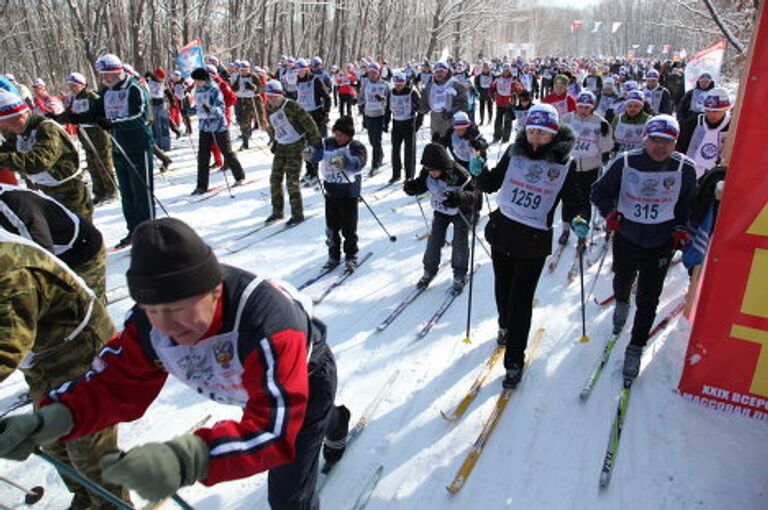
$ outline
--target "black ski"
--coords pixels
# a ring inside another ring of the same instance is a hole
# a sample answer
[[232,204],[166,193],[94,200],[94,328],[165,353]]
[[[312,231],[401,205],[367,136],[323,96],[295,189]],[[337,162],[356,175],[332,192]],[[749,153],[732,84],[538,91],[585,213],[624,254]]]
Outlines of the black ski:
[[327,268],[323,268],[316,274],[297,287],[298,290],[302,290],[312,285],[322,279],[329,274],[335,270],[340,264],[335,266]]
[[[319,304],[323,300],[334,290],[338,287],[342,285],[350,276],[356,272],[357,268],[351,271],[345,269],[342,274],[321,293],[319,297],[313,298],[313,304]],[[357,267],[361,266],[365,262],[372,256],[373,252],[367,252],[363,257],[359,259]]]

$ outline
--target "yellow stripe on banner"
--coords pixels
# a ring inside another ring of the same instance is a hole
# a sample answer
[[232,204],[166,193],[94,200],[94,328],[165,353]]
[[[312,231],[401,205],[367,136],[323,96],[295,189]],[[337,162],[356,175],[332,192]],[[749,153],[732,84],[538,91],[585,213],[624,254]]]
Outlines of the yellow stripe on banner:
[[741,308],[741,312],[751,315],[764,318],[768,318],[768,285],[765,284],[768,282],[768,250],[760,249],[756,249],[754,254],[744,294]]
[[768,204],[767,202],[747,231],[748,234],[763,236],[768,236]]
[[765,331],[736,324],[734,324],[731,329],[730,335],[734,338],[751,342],[758,343],[761,347],[756,367],[753,376],[750,388],[750,393],[768,397],[768,331]]

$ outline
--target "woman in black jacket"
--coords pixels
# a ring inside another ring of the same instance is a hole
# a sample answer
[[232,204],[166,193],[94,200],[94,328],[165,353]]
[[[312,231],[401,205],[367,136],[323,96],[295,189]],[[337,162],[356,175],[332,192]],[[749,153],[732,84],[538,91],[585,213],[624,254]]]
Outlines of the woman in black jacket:
[[[486,238],[491,245],[495,282],[495,294],[499,318],[499,344],[506,345],[505,360],[506,376],[503,383],[505,388],[515,388],[521,379],[525,360],[524,354],[531,324],[534,293],[546,259],[552,250],[552,226],[554,213],[560,200],[578,209],[586,201],[579,201],[580,190],[575,181],[575,165],[569,156],[575,144],[575,136],[567,125],[560,125],[557,111],[550,104],[540,104],[531,108],[526,119],[525,130],[521,130],[496,167],[490,171],[482,167],[475,181],[478,190],[489,193],[499,191],[497,198],[498,208],[490,214],[490,220],[485,230]],[[469,165],[474,170],[477,166]]]

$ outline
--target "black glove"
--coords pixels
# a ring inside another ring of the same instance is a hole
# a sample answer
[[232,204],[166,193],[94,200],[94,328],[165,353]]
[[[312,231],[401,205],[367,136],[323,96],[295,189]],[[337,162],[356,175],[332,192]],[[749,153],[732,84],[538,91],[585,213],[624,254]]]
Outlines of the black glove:
[[454,191],[449,191],[445,193],[445,199],[442,203],[442,205],[448,208],[456,208],[460,206],[462,202],[461,197],[459,193]]
[[364,115],[364,107],[365,106],[361,105],[358,107],[359,115],[362,116]]
[[273,154],[275,154],[276,150],[275,151],[276,144],[277,143],[273,141],[269,146],[270,152]]
[[323,116],[320,121],[320,124],[328,124],[330,120],[329,113],[330,112],[324,112]]
[[418,189],[416,180],[410,179],[412,180],[406,180],[403,185],[403,189],[406,194],[410,196],[414,196],[420,193]]
[[610,124],[607,122],[601,122],[601,135],[606,137],[609,133],[610,129]]
[[210,114],[212,110],[211,109],[209,105],[205,104],[203,104],[202,107],[202,109],[205,113]]
[[245,82],[244,84],[244,88],[248,90],[255,90],[255,87],[253,83],[251,82]]
[[96,119],[96,122],[98,126],[105,130],[109,130],[112,128],[113,122],[109,119],[101,117],[100,117]]

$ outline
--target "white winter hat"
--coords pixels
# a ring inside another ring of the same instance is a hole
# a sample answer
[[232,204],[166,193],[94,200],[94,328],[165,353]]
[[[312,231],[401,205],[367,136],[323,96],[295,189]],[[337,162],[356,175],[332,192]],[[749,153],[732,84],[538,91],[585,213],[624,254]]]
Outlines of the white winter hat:
[[16,82],[15,75],[11,73],[8,73],[5,75],[8,80],[12,82]]
[[722,111],[730,109],[732,107],[729,92],[723,88],[716,87],[709,90],[706,95],[704,101],[704,111]]
[[462,111],[459,111],[454,114],[452,119],[452,123],[454,128],[459,128],[471,126],[471,122],[469,118],[468,114]]
[[545,103],[540,103],[530,108],[526,120],[525,126],[526,130],[531,129],[539,129],[554,134],[558,133],[559,127],[559,115],[556,109],[551,104]]
[[123,72],[124,70],[122,62],[116,55],[110,54],[105,54],[98,59],[96,63],[96,68],[99,73],[116,73]]
[[45,81],[39,78],[35,80],[32,85],[33,88],[46,88],[46,84]]
[[651,118],[645,123],[645,137],[659,137],[673,140],[678,138],[680,130],[679,123],[672,115],[662,114]]
[[576,100],[576,106],[585,106],[596,107],[597,101],[595,94],[588,90],[583,90],[578,96]]
[[13,93],[0,89],[0,120],[3,120],[13,118],[21,114],[29,109],[25,101],[17,95]]
[[265,94],[269,96],[283,96],[284,92],[283,87],[280,81],[276,80],[269,80],[265,86]]
[[86,78],[81,74],[76,72],[72,72],[67,78],[67,83],[72,84],[83,85],[83,86],[87,85],[87,83]]

